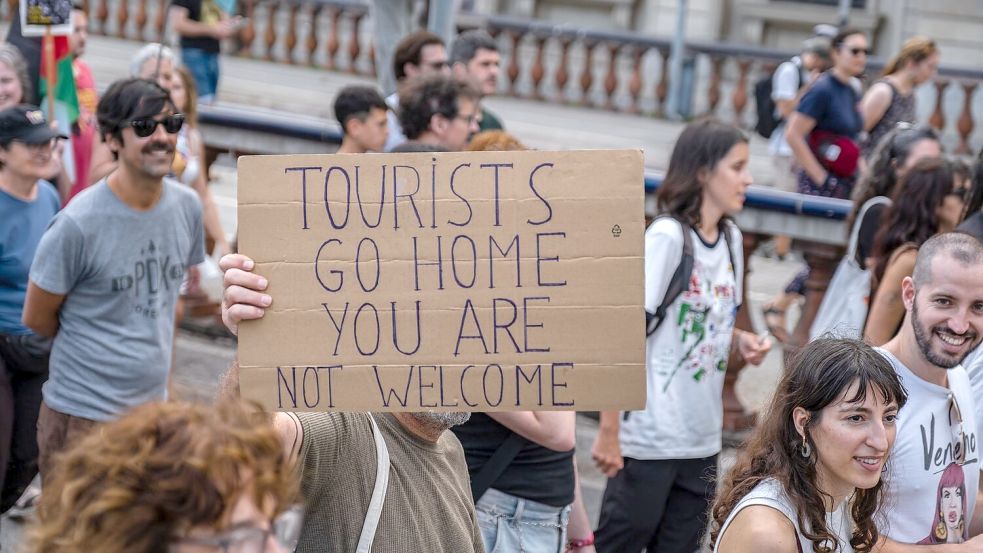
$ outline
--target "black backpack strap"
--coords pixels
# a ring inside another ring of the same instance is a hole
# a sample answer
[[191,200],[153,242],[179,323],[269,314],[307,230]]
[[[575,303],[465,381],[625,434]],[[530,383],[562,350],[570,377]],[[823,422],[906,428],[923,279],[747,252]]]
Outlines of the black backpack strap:
[[659,328],[665,319],[666,313],[670,306],[682,293],[688,289],[690,277],[692,273],[694,262],[693,246],[689,225],[674,217],[667,215],[655,218],[657,220],[663,217],[671,217],[680,224],[683,243],[681,259],[671,278],[662,301],[654,313],[646,312],[646,335],[650,336]]
[[519,452],[527,440],[513,431],[506,440],[499,446],[488,460],[477,473],[471,479],[471,489],[475,504],[480,498],[503,473]]
[[[731,229],[734,223],[725,219],[722,223],[721,231],[723,234],[735,281],[735,284],[739,282],[743,275],[737,275],[737,265],[735,261],[733,242],[734,238]],[[735,297],[737,308],[742,304],[742,296],[740,297]]]

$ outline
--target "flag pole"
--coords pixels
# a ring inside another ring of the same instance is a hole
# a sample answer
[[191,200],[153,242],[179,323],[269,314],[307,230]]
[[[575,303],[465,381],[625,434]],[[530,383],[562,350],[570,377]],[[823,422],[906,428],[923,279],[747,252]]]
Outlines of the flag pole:
[[43,64],[45,68],[45,77],[47,81],[47,90],[46,90],[48,114],[48,120],[52,122],[55,118],[55,104],[54,91],[56,83],[56,71],[54,59],[54,38],[50,26],[46,26],[43,41]]

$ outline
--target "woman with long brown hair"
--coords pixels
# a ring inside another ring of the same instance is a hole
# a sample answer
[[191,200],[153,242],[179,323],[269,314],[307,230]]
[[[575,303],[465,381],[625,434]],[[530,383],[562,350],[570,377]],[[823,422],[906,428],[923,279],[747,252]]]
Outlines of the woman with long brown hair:
[[951,164],[939,157],[919,161],[904,177],[895,190],[891,206],[885,214],[874,244],[873,257],[875,261],[869,314],[864,329],[864,339],[875,347],[884,344],[895,335],[901,324],[905,311],[901,296],[901,281],[912,274],[918,249],[926,240],[937,234],[953,230],[962,220],[965,214],[967,200],[972,192],[969,183],[957,183]]
[[769,408],[723,481],[712,511],[711,538],[716,553],[733,553],[767,551],[848,553],[872,551],[880,536],[873,517],[881,503],[884,484],[882,477],[896,433],[895,419],[908,396],[892,366],[883,356],[859,340],[820,338],[804,347],[785,371]]
[[885,67],[881,79],[872,84],[863,97],[861,104],[861,111],[864,121],[864,129],[868,134],[861,146],[861,152],[864,158],[868,158],[883,136],[893,129],[899,122],[914,123],[916,119],[916,109],[914,91],[916,87],[934,78],[938,69],[940,54],[935,42],[929,38],[917,36],[906,41],[897,55],[890,60]]

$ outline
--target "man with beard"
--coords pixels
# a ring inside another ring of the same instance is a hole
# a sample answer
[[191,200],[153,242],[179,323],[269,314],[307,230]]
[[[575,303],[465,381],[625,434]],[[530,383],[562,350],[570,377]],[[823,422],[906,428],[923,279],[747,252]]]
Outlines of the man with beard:
[[[298,466],[302,496],[306,498],[305,520],[296,552],[350,551],[367,552],[425,551],[462,553],[483,552],[463,449],[456,436],[447,430],[468,420],[469,412],[370,413],[275,413],[273,421],[290,460]],[[240,321],[261,318],[273,298],[264,292],[268,280],[252,273],[254,262],[246,256],[231,253],[220,260],[224,277],[223,321],[234,335]],[[238,364],[233,364],[224,382],[224,393],[238,395]]]
[[[450,63],[455,77],[471,80],[479,89],[483,98],[496,93],[498,80],[500,72],[500,56],[497,43],[485,30],[472,30],[460,34],[451,45],[450,54]],[[479,131],[496,130],[505,129],[500,119],[482,105],[482,115],[479,121]]]
[[175,310],[180,285],[186,269],[204,259],[201,203],[193,191],[166,178],[173,159],[177,134],[184,122],[166,91],[153,82],[131,78],[112,84],[98,104],[96,115],[101,136],[118,161],[118,170],[84,191],[56,216],[41,240],[31,268],[23,318],[25,324],[39,335],[53,337],[49,379],[44,386],[38,428],[41,474],[48,474],[54,456],[77,441],[87,430],[137,405],[165,398],[172,350]]
[[[977,504],[981,467],[979,430],[983,421],[979,420],[968,376],[960,363],[980,342],[983,329],[983,242],[969,234],[954,232],[936,235],[919,248],[913,275],[902,280],[902,297],[907,313],[899,333],[879,350],[894,366],[909,394],[909,401],[897,417],[897,437],[887,465],[887,504],[880,530],[886,538],[882,553],[906,551],[914,544],[962,543],[981,530],[983,511]],[[878,465],[877,461],[844,452],[833,472],[845,481]],[[852,425],[881,424],[877,421],[855,420],[864,417],[852,416],[843,421],[845,429]],[[970,541],[975,548],[983,547],[983,536]],[[882,424],[896,424],[892,419]]]

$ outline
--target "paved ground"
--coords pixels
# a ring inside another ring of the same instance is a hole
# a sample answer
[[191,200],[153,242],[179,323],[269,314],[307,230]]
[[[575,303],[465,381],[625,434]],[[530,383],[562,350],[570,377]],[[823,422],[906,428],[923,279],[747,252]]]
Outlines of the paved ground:
[[[644,148],[647,166],[664,171],[672,144],[681,129],[679,124],[647,118],[508,98],[491,98],[487,104],[503,117],[510,130],[531,146],[543,149],[621,148]],[[263,62],[231,58],[224,60],[223,79],[219,94],[220,101],[257,105],[324,118],[327,125],[331,115],[330,100],[339,88],[349,83],[366,81],[355,77]],[[173,384],[176,396],[207,401],[211,398],[219,377],[234,355],[234,342],[227,339],[211,339],[184,332],[178,336]],[[761,330],[760,306],[798,270],[798,264],[791,261],[780,262],[756,256],[752,261],[749,285],[752,314]],[[93,36],[87,57],[99,82],[105,84],[125,74],[129,55],[135,50],[135,43]],[[747,406],[756,410],[769,397],[780,370],[780,351],[776,349],[760,367],[751,367],[743,372],[738,383],[738,393]],[[605,479],[593,468],[589,453],[596,427],[592,420],[580,416],[578,423],[578,464],[581,470],[588,508],[595,520]],[[220,158],[212,186],[226,231],[231,235],[235,228],[235,184],[234,161]],[[752,170],[760,182],[766,182],[772,174],[764,143],[756,139],[752,144]],[[0,541],[4,551],[13,551],[20,540],[21,527],[3,519]]]

